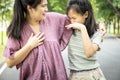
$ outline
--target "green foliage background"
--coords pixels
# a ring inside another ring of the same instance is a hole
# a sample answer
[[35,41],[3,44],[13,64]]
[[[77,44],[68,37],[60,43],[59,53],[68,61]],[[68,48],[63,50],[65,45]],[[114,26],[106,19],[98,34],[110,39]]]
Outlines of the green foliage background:
[[[116,16],[118,16],[115,14],[118,14],[119,13],[120,15],[120,0],[93,0],[89,0],[91,3],[94,9],[95,16],[98,20],[99,18],[108,19],[108,18],[112,19]],[[12,15],[12,10],[14,1],[12,0],[0,0],[0,20],[7,19],[5,20],[10,20]],[[52,11],[61,13],[65,14],[66,12],[66,7],[69,0],[48,0],[48,5],[49,11]],[[114,8],[113,10],[113,7],[112,6],[113,6],[117,9],[118,13],[116,13],[116,12]],[[111,5],[109,2],[109,1],[113,4]],[[1,16],[4,15],[4,17]]]
[[68,0],[48,0],[48,5],[49,11],[52,11],[61,13],[65,14],[66,12],[66,8]]

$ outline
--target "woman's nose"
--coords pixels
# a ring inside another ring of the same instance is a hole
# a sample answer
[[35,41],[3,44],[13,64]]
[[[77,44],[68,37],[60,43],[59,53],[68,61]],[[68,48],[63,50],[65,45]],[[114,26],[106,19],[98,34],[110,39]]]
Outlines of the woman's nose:
[[46,7],[45,10],[45,12],[48,12],[48,7]]

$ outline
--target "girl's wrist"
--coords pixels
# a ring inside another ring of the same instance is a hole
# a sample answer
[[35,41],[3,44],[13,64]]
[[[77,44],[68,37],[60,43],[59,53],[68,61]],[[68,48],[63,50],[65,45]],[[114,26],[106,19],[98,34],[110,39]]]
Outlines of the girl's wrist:
[[87,31],[85,26],[83,27],[81,27],[81,31],[84,31],[82,32]]
[[85,25],[79,25],[78,28],[78,30],[83,31],[81,30],[86,30],[86,29]]

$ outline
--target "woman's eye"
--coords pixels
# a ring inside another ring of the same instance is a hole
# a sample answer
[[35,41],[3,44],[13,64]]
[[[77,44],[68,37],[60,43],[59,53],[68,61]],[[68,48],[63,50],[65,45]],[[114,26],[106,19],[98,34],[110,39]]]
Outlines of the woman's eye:
[[40,5],[43,7],[47,7],[47,4],[42,4],[44,5]]

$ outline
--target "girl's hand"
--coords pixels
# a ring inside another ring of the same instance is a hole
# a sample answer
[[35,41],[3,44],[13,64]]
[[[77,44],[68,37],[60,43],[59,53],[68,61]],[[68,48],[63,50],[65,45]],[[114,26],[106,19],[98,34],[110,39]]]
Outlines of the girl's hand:
[[82,30],[80,29],[85,27],[85,25],[78,23],[73,23],[71,24],[70,24],[66,26],[64,26],[68,29],[72,28],[78,30]]
[[43,41],[45,38],[43,33],[39,33],[33,36],[33,33],[32,33],[28,40],[26,45],[30,46],[32,49],[44,43],[43,42]]

